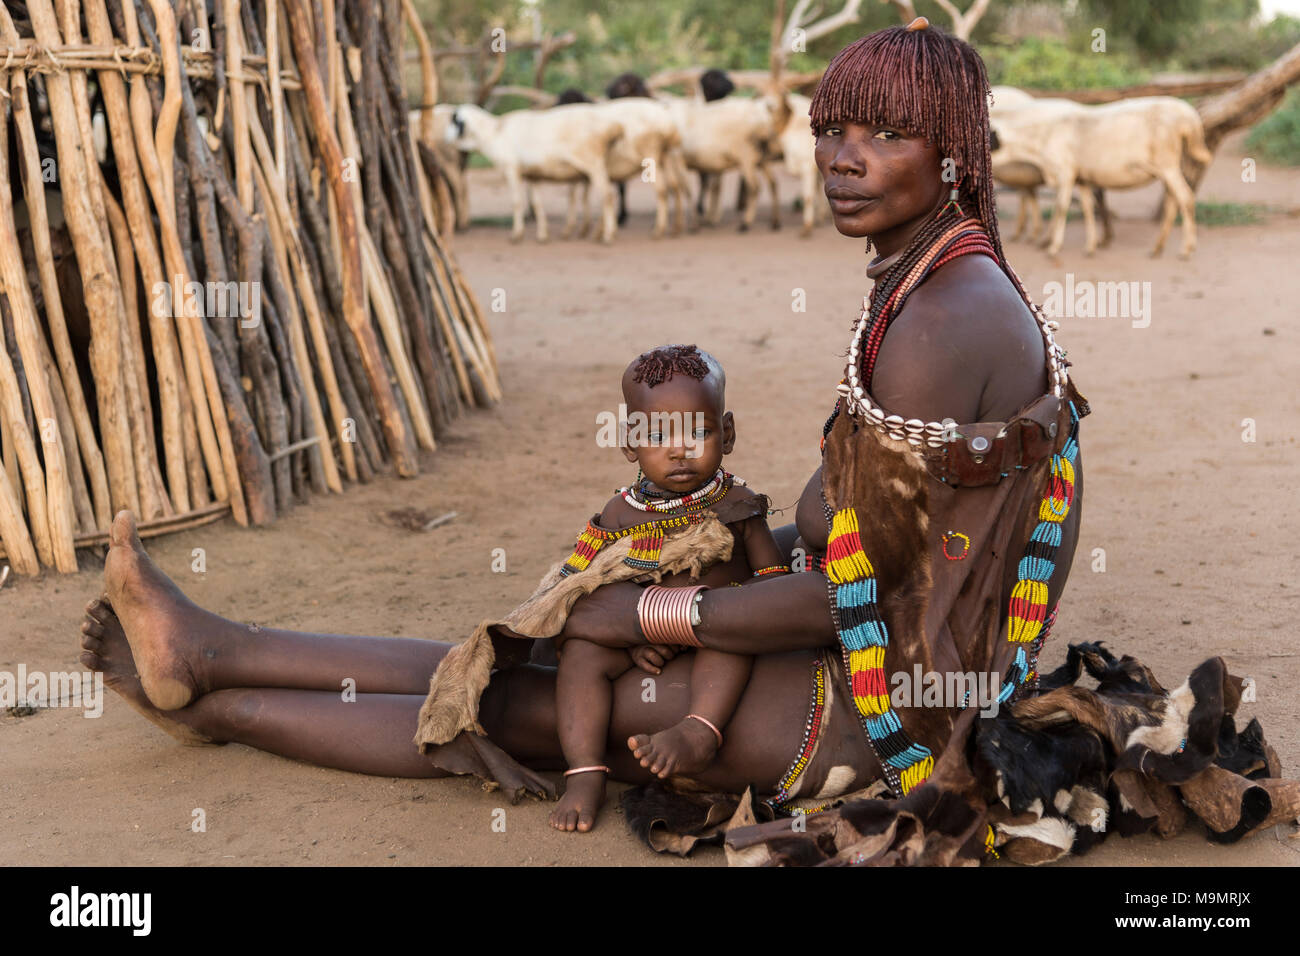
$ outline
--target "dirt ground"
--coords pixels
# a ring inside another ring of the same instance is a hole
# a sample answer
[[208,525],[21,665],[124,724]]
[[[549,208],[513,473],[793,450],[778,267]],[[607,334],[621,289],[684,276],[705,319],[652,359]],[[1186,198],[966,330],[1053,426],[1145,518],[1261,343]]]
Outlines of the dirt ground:
[[[520,601],[612,489],[634,478],[619,452],[594,446],[596,413],[617,408],[620,369],[640,350],[669,341],[698,342],[724,362],[740,439],[727,465],[783,507],[792,504],[818,461],[818,431],[832,403],[850,325],[867,290],[861,246],[824,225],[803,241],[787,205],[784,230],[737,234],[731,212],[720,228],[676,239],[650,240],[648,186],[634,185],[632,220],[610,249],[588,241],[509,244],[500,225],[481,226],[456,238],[455,251],[485,306],[502,290],[505,311],[490,314],[507,396],[500,408],[466,415],[445,432],[415,480],[385,479],[297,509],[266,529],[241,530],[230,521],[149,543],[155,559],[198,603],[235,619],[308,630],[459,639],[482,617]],[[1277,210],[1261,225],[1201,229],[1199,250],[1189,263],[1171,255],[1151,261],[1153,190],[1113,195],[1117,242],[1088,260],[1081,254],[1082,226],[1072,220],[1059,264],[1026,243],[1008,244],[1010,259],[1036,298],[1052,280],[1149,281],[1152,322],[1142,329],[1123,318],[1064,319],[1060,335],[1095,412],[1081,425],[1087,484],[1081,543],[1044,666],[1059,664],[1068,641],[1101,639],[1144,660],[1171,687],[1207,656],[1224,655],[1234,672],[1255,678],[1258,698],[1242,715],[1259,717],[1291,776],[1300,771],[1300,657],[1291,623],[1300,611],[1296,553],[1297,499],[1288,469],[1296,466],[1300,171],[1260,166],[1254,183],[1242,183],[1240,139],[1223,147],[1199,198],[1267,204]],[[502,801],[467,779],[414,782],[316,769],[242,747],[183,748],[110,696],[99,720],[65,708],[0,718],[0,864],[722,864],[721,851],[704,849],[687,862],[657,857],[634,840],[611,805],[589,836],[553,832],[543,804],[505,805],[505,830],[491,826]],[[97,593],[99,557],[88,553],[79,575],[14,581],[0,591],[0,670],[77,670],[77,624],[85,602]],[[1114,838],[1075,865],[1296,865],[1300,844],[1278,828],[1231,847],[1212,846],[1197,827],[1173,840]],[[496,174],[474,171],[474,215],[498,218],[509,210]],[[383,516],[398,506],[459,516],[427,534],[394,528]],[[494,548],[506,550],[506,573],[489,570]],[[206,573],[191,571],[193,548],[206,551]],[[806,294],[806,313],[790,311],[796,289]],[[552,186],[546,201],[561,212],[563,192]],[[199,807],[206,816],[206,833],[190,829]],[[1256,441],[1243,441],[1244,419],[1253,419]]]

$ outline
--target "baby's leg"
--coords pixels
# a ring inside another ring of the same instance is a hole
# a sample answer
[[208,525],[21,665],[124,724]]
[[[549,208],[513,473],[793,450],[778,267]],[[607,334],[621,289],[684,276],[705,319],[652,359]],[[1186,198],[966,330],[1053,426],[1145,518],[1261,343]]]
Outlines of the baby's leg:
[[[562,749],[570,769],[603,765],[605,758],[612,700],[612,681],[630,668],[631,659],[625,650],[606,648],[583,640],[569,639],[560,650],[557,685],[558,732]],[[605,793],[606,772],[589,771],[565,777],[565,792],[550,817],[550,824],[557,829],[586,832],[592,828]]]
[[690,713],[705,720],[688,717],[672,727],[653,735],[642,734],[629,738],[628,745],[642,765],[661,778],[702,771],[711,763],[720,745],[718,737],[709,724],[722,731],[734,712],[750,676],[753,660],[751,656],[730,654],[701,648],[697,653],[692,672]]

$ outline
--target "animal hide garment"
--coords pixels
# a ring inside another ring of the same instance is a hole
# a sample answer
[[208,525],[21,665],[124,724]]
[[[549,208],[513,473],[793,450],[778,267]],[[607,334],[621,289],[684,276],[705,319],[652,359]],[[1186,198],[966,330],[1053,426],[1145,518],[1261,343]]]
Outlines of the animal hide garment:
[[[1300,813],[1300,781],[1280,779],[1281,767],[1257,720],[1238,733],[1233,720],[1244,682],[1228,674],[1221,659],[1213,657],[1196,668],[1179,691],[1167,692],[1144,665],[1131,657],[1117,658],[1100,643],[1070,645],[1066,664],[1042,680],[1042,690],[987,720],[968,709],[956,720],[955,741],[940,757],[929,781],[899,800],[851,800],[829,811],[808,816],[797,830],[788,818],[757,824],[734,817],[720,825],[730,862],[747,865],[974,865],[997,858],[1033,865],[1084,853],[1110,835],[1152,832],[1167,839],[1183,831],[1192,815],[1204,822],[1211,842],[1232,842],[1280,824],[1295,824]],[[1095,690],[1076,686],[1083,670],[1099,683]],[[658,833],[652,847],[672,848],[671,834]],[[673,819],[672,813],[661,808],[661,819]],[[1159,751],[1146,745],[1158,739]]]

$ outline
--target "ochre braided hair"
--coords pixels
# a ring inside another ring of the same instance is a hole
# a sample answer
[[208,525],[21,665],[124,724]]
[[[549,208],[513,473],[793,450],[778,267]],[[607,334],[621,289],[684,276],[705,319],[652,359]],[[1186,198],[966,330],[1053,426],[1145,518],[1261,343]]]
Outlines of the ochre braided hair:
[[840,51],[828,66],[813,97],[810,110],[812,133],[817,136],[827,127],[840,122],[875,123],[925,137],[944,157],[954,160],[963,210],[980,219],[1004,268],[1006,263],[999,237],[992,177],[988,107],[989,85],[983,60],[969,44],[933,27],[913,28],[895,26],[865,36]]
[[652,388],[673,378],[674,374],[682,374],[701,382],[713,371],[708,360],[712,358],[692,344],[662,346],[642,354],[633,365],[633,381]]

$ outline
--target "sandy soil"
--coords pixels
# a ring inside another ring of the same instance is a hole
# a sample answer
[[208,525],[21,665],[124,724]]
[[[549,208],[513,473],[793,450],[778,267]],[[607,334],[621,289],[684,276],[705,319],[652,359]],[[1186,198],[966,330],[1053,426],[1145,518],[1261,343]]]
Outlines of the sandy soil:
[[[721,228],[674,240],[649,240],[649,195],[640,183],[632,189],[633,220],[611,249],[590,242],[508,245],[503,228],[481,227],[456,239],[457,255],[485,304],[504,289],[506,311],[491,315],[508,395],[500,409],[467,415],[446,432],[416,480],[387,479],[296,510],[268,529],[242,530],[228,522],[152,542],[154,558],[201,604],[233,618],[299,629],[458,639],[480,618],[521,600],[610,490],[634,477],[619,453],[593,447],[596,412],[617,407],[620,369],[639,350],[668,341],[698,341],[726,364],[740,441],[728,465],[782,506],[791,505],[818,459],[817,439],[842,367],[841,353],[866,285],[862,247],[825,226],[803,241],[788,210],[785,230],[736,234],[732,213]],[[1081,224],[1071,221],[1061,264],[1021,242],[1008,251],[1033,295],[1071,271],[1077,279],[1150,281],[1153,321],[1139,330],[1126,319],[1064,319],[1061,336],[1095,413],[1082,424],[1088,488],[1081,543],[1046,665],[1056,666],[1068,641],[1099,638],[1142,658],[1171,686],[1204,658],[1218,654],[1258,684],[1258,699],[1243,715],[1259,717],[1292,776],[1300,762],[1300,657],[1291,623],[1300,609],[1295,546],[1296,384],[1300,171],[1259,167],[1257,183],[1240,183],[1240,149],[1228,142],[1200,198],[1267,203],[1279,209],[1263,226],[1204,228],[1194,260],[1148,259],[1154,191],[1115,195],[1118,241],[1089,261],[1081,255]],[[501,801],[469,780],[396,781],[317,769],[237,746],[184,749],[110,698],[100,720],[57,709],[0,718],[0,864],[671,864],[636,843],[612,808],[590,836],[553,833],[540,803],[505,808],[505,833],[490,826]],[[76,629],[83,604],[98,591],[98,559],[88,554],[81,575],[13,581],[0,593],[0,671],[77,669]],[[1300,842],[1272,832],[1231,847],[1212,846],[1196,829],[1172,841],[1111,839],[1080,865],[1296,865]],[[393,528],[382,516],[403,506],[460,516],[428,534]],[[475,173],[475,215],[498,216],[508,210],[494,173]],[[507,573],[490,573],[493,548],[506,550]],[[206,549],[206,573],[191,571],[193,548]],[[722,853],[706,849],[689,863],[720,864]],[[807,313],[790,312],[796,289],[806,291]],[[206,811],[206,833],[190,830],[195,808]],[[1241,440],[1246,417],[1256,424],[1256,442]],[[532,520],[511,523],[526,498]],[[551,209],[562,210],[562,191],[551,189]],[[1096,549],[1105,549],[1105,572],[1095,571]]]

